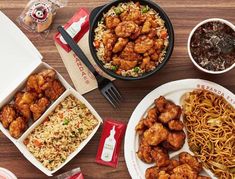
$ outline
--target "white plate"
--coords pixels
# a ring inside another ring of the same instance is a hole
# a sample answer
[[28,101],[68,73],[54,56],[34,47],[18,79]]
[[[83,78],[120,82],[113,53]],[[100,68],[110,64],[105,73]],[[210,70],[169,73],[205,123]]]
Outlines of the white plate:
[[[138,178],[145,179],[145,170],[155,164],[147,164],[143,162],[137,157],[136,153],[138,150],[139,138],[135,131],[135,127],[139,121],[146,112],[153,104],[155,99],[162,95],[163,96],[171,100],[176,104],[180,105],[180,99],[184,93],[191,91],[195,89],[206,89],[224,97],[234,108],[235,106],[235,95],[231,92],[223,87],[215,83],[209,81],[198,79],[187,79],[183,80],[180,80],[167,83],[157,88],[148,94],[138,105],[133,112],[128,124],[125,137],[124,153],[127,166],[128,170],[130,174],[133,179],[140,179]],[[192,154],[188,147],[187,138],[182,149],[178,151],[170,153],[170,157],[177,157],[180,152],[186,151]],[[212,178],[216,178],[211,171],[204,169],[203,175],[207,175]]]

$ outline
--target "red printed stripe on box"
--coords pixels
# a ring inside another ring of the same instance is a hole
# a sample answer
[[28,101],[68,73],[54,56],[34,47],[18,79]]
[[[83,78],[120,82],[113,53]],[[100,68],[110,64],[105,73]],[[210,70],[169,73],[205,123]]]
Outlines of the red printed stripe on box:
[[[80,8],[69,21],[63,26],[64,28],[71,36],[76,43],[81,39],[88,30],[89,28],[89,14],[87,10],[83,8]],[[56,33],[58,34],[55,34],[54,39],[65,51],[70,52],[71,50],[71,49],[64,40],[60,33]]]

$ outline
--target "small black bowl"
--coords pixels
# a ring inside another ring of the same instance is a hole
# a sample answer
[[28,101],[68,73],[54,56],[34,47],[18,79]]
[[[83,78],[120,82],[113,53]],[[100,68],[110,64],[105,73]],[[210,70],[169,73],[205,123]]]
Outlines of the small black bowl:
[[94,9],[93,10],[90,15],[90,21],[89,42],[89,47],[92,55],[95,61],[100,68],[105,72],[111,76],[117,79],[126,80],[138,80],[146,78],[152,75],[161,69],[167,62],[170,58],[173,51],[174,45],[174,30],[171,22],[169,18],[162,8],[160,7],[155,3],[151,1],[147,0],[131,0],[134,2],[140,2],[141,5],[147,5],[151,8],[154,9],[165,22],[165,25],[167,29],[169,37],[169,44],[166,50],[166,53],[164,58],[162,62],[153,70],[145,73],[140,76],[136,77],[122,76],[117,74],[111,70],[107,69],[103,66],[104,64],[99,59],[95,48],[93,44],[94,39],[95,35],[94,31],[102,17],[103,17],[103,14],[107,12],[112,6],[116,6],[120,3],[127,2],[131,2],[128,0],[116,0],[103,6],[98,7]]

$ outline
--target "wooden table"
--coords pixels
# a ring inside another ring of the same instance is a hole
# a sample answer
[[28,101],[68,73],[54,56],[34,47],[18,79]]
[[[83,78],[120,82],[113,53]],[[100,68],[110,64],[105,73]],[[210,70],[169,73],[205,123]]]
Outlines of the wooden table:
[[[90,102],[103,118],[111,117],[118,120],[127,122],[136,106],[140,101],[144,97],[152,90],[161,85],[170,81],[188,78],[198,78],[210,80],[220,84],[229,89],[230,91],[235,92],[235,69],[223,75],[214,76],[206,74],[197,70],[193,65],[190,60],[187,53],[187,39],[190,32],[197,23],[207,18],[218,17],[226,19],[235,24],[235,18],[234,14],[235,8],[235,0],[225,0],[221,1],[215,0],[199,0],[195,1],[189,0],[159,0],[158,3],[168,14],[173,24],[175,31],[175,48],[172,56],[165,68],[155,75],[145,80],[134,82],[116,81],[115,83],[118,87],[123,95],[126,99],[119,110],[114,110],[99,92],[98,90],[93,91],[85,95],[86,99]],[[34,35],[23,30],[44,57],[44,61],[48,63],[62,74],[68,82],[72,83],[61,59],[56,49],[52,38],[56,31],[56,27],[60,24],[63,24],[69,20],[77,9],[81,7],[86,7],[90,10],[99,5],[107,3],[107,1],[101,0],[69,0],[68,6],[58,12],[53,28],[49,36],[46,40],[41,40]],[[95,136],[83,150],[68,164],[58,172],[58,174],[80,166],[86,178],[130,178],[125,162],[124,156],[123,143],[121,150],[118,167],[114,168],[98,165],[95,162],[95,158],[101,133],[101,127]],[[14,145],[0,132],[0,167],[4,167],[12,171],[20,178],[31,178],[36,179],[48,177],[34,167],[29,161],[27,161]],[[0,10],[4,12],[7,16],[15,22],[16,17],[20,14],[28,0],[0,0]]]

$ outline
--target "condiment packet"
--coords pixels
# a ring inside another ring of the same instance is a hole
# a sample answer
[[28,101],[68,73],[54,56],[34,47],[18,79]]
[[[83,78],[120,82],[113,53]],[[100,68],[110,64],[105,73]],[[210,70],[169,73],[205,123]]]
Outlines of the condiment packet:
[[[73,39],[76,43],[78,42],[89,29],[89,14],[87,10],[83,8],[80,8],[69,21],[63,26],[64,28]],[[55,41],[67,52],[70,52],[71,50],[71,49],[64,40],[60,33],[57,33],[54,37]]]
[[126,124],[118,121],[107,119],[109,120],[105,120],[101,137],[98,150],[96,157],[96,161],[97,163],[117,168],[118,159],[120,151],[122,139],[124,135],[126,128]]
[[80,168],[76,168],[72,170],[61,174],[55,177],[58,179],[84,179],[82,172],[81,174],[81,170]]
[[64,7],[67,3],[67,0],[30,0],[21,14],[17,19],[17,22],[23,27],[29,31],[32,32],[38,33],[45,36],[49,33],[49,29],[53,21],[56,14],[57,9]]

